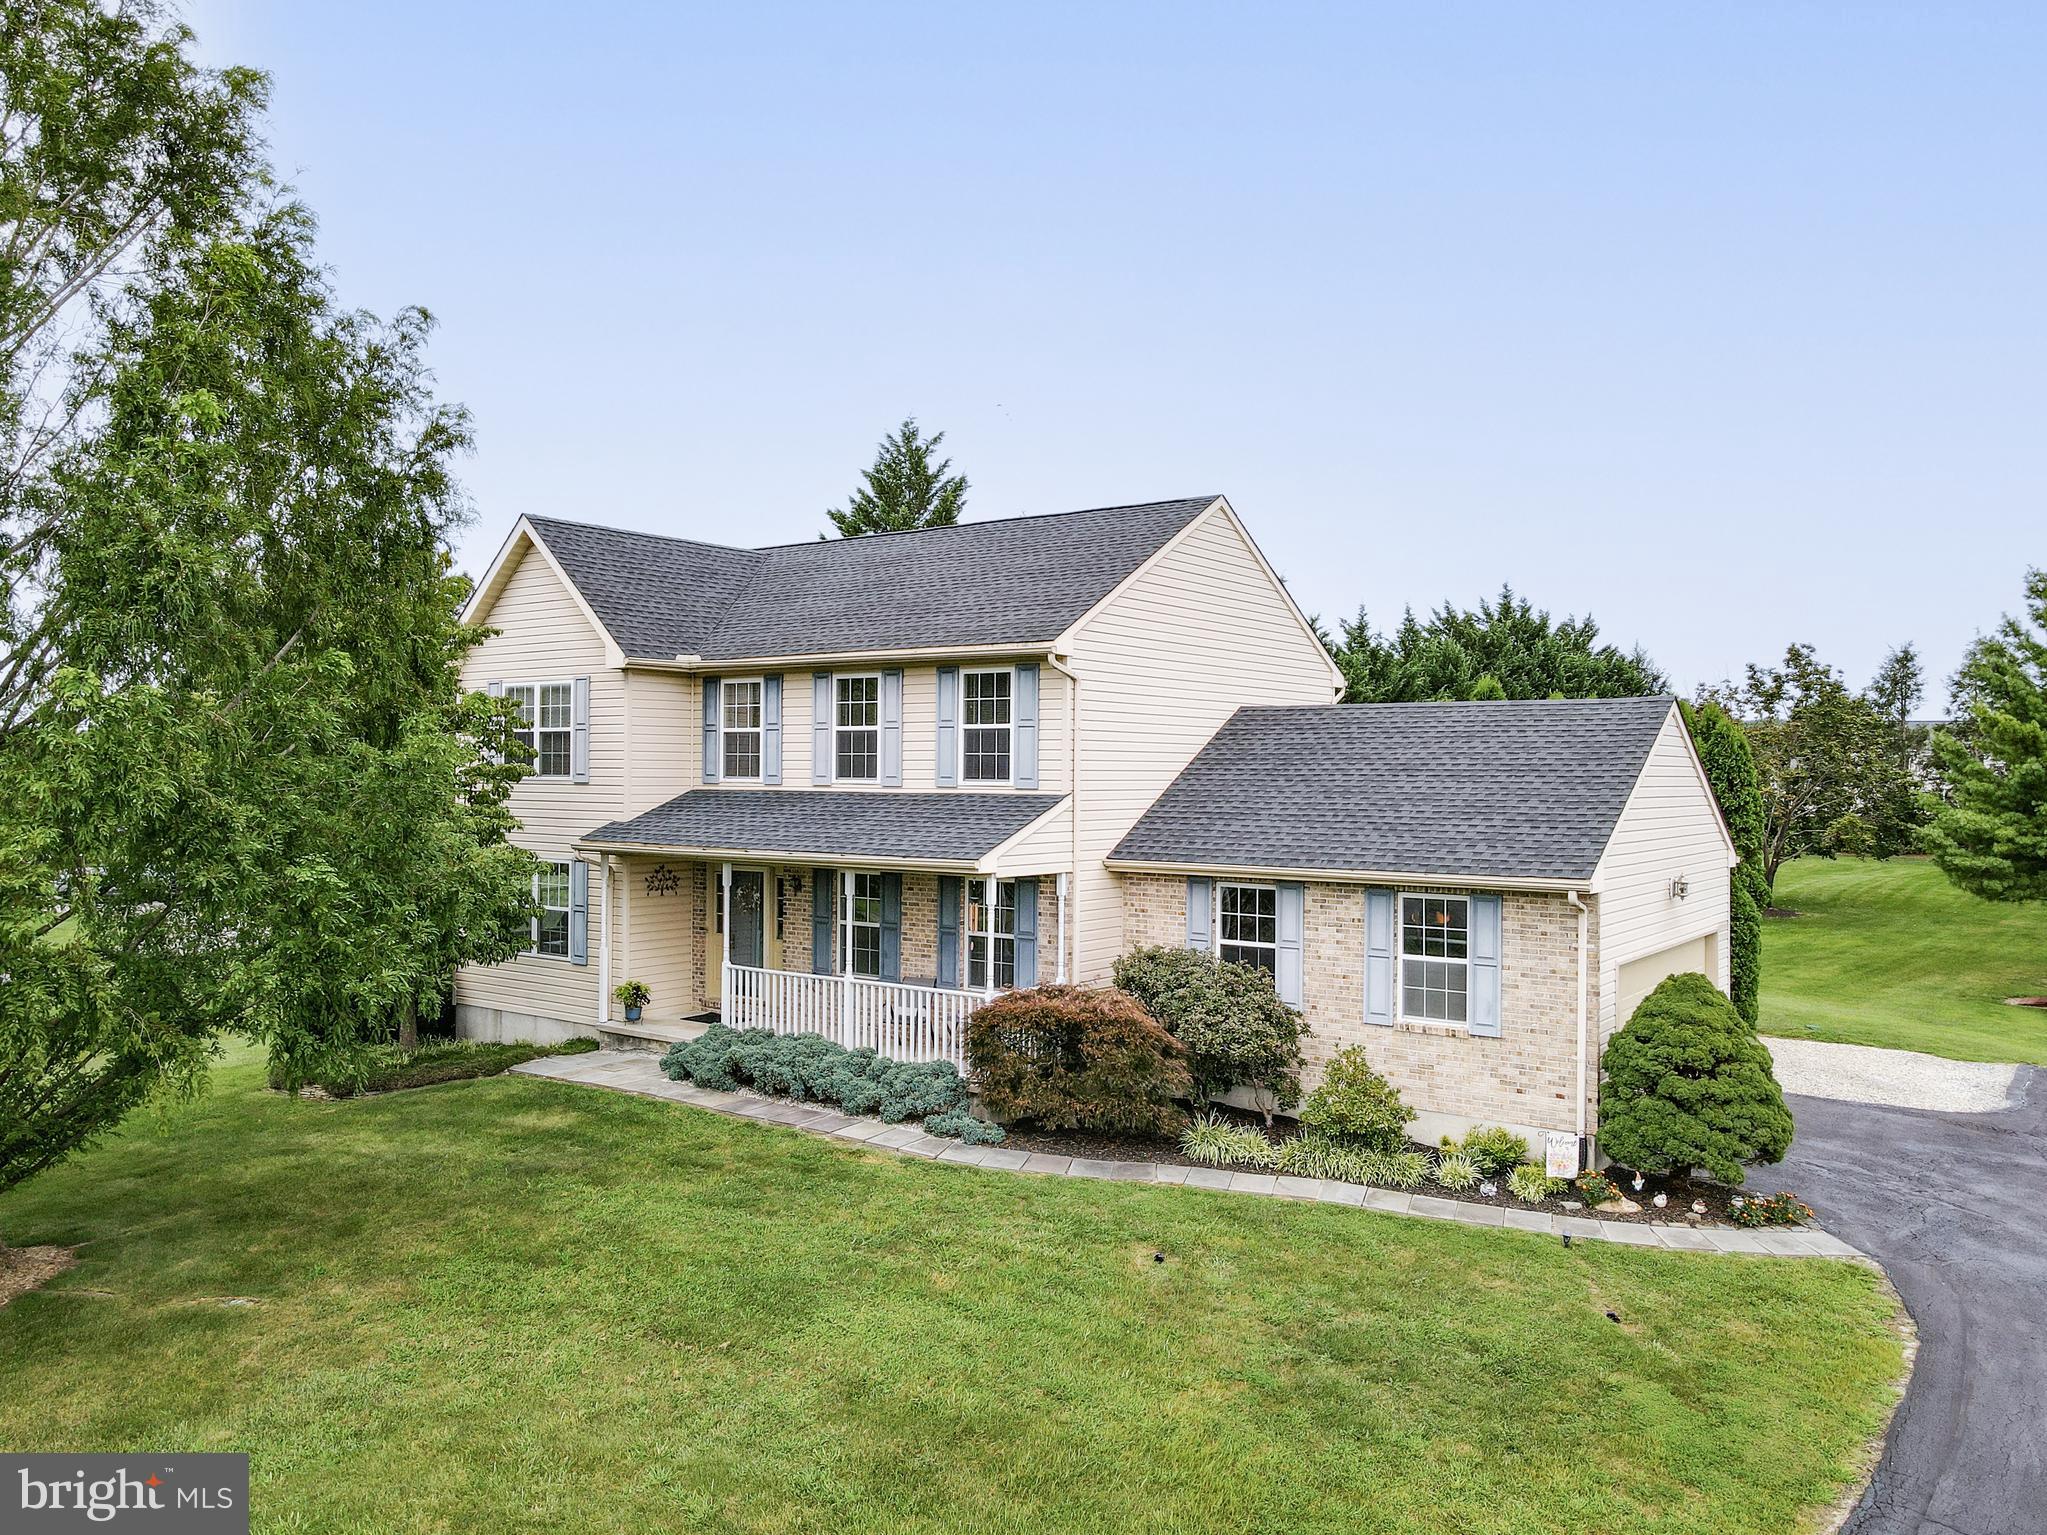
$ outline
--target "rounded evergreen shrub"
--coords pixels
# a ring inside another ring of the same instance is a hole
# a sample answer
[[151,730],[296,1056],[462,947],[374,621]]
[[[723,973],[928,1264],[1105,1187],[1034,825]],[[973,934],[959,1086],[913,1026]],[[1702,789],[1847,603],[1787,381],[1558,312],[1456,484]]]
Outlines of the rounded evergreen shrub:
[[983,1106],[997,1121],[1030,1120],[1050,1128],[1177,1135],[1185,1116],[1176,1101],[1193,1090],[1184,1048],[1134,998],[1119,990],[1050,986],[1010,993],[976,1009],[968,1024],[967,1055]]
[[1765,1046],[1727,998],[1701,974],[1687,973],[1667,977],[1646,997],[1604,1050],[1599,1134],[1601,1149],[1614,1161],[1642,1172],[1667,1174],[1701,1166],[1724,1183],[1740,1184],[1745,1164],[1780,1162],[1790,1145],[1794,1127]]
[[1189,1052],[1187,1062],[1197,1098],[1204,1103],[1241,1085],[1252,1090],[1269,1123],[1272,1109],[1291,1109],[1300,1099],[1301,1040],[1308,1026],[1301,1014],[1278,998],[1270,976],[1255,967],[1224,963],[1206,952],[1181,948],[1153,947],[1134,950],[1115,962],[1113,983],[1136,998]]
[[1310,1094],[1299,1115],[1302,1125],[1329,1135],[1344,1136],[1369,1149],[1398,1152],[1406,1147],[1406,1126],[1415,1116],[1390,1083],[1370,1065],[1363,1047],[1352,1046],[1336,1052],[1319,1086]]

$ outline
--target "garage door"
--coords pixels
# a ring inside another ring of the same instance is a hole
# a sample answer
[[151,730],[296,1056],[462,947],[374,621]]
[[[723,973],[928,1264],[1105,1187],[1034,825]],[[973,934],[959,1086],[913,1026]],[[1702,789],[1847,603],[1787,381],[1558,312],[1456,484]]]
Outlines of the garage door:
[[1709,975],[1709,935],[1702,936],[1623,964],[1620,969],[1618,991],[1618,1023],[1625,1024],[1641,1001],[1655,986],[1669,975],[1687,972],[1696,972]]

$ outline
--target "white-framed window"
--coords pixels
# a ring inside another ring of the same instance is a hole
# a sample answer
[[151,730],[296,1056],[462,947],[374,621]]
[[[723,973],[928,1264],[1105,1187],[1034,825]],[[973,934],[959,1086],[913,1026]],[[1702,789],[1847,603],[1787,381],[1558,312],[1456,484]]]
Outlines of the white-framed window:
[[566,862],[543,862],[534,875],[534,900],[540,910],[532,921],[532,953],[539,956],[565,958],[569,955],[571,884],[570,865]]
[[842,881],[842,950],[845,973],[858,977],[880,978],[882,974],[882,899],[883,877],[880,873],[849,871]]
[[1400,898],[1400,979],[1401,1017],[1414,1021],[1466,1023],[1468,1018],[1469,899],[1462,897],[1403,893]]
[[720,686],[720,741],[721,777],[726,780],[759,780],[762,769],[762,705],[763,683],[761,678],[722,679]]
[[568,682],[505,684],[504,695],[518,703],[518,716],[512,734],[532,755],[532,776],[570,778],[572,770],[573,686]]
[[878,673],[834,676],[834,780],[841,782],[872,782],[880,777],[880,677]]
[[961,671],[961,722],[960,777],[963,782],[1008,783],[1011,775],[1014,669],[1003,668]]
[[1008,989],[1015,985],[1016,884],[1012,881],[997,881],[995,903],[991,909],[987,902],[987,881],[980,879],[966,880],[967,920],[967,986],[971,989]]
[[1277,976],[1277,892],[1275,886],[1232,883],[1220,883],[1217,888],[1217,908],[1215,928],[1216,953],[1222,961],[1258,968]]

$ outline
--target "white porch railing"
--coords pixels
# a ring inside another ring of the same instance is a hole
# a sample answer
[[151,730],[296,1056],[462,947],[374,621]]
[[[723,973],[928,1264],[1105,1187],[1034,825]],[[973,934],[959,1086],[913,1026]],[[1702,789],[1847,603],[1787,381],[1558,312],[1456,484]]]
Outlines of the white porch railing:
[[779,1034],[817,1033],[850,1049],[868,1047],[893,1060],[908,1062],[945,1060],[966,1071],[965,1042],[967,1020],[985,998],[979,993],[908,985],[852,977],[819,975],[726,964],[723,968],[721,1019],[733,1028],[764,1028]]

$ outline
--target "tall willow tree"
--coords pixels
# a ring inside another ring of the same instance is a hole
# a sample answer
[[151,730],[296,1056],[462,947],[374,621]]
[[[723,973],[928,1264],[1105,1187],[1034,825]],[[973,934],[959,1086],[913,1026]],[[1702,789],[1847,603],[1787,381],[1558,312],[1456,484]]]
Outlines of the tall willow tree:
[[458,687],[459,658],[478,636],[459,625],[448,540],[467,512],[449,465],[469,441],[466,417],[433,399],[422,353],[430,323],[416,310],[386,322],[338,306],[315,261],[311,215],[277,195],[255,145],[265,83],[251,71],[198,69],[187,33],[154,5],[29,0],[0,21],[0,403],[10,455],[0,475],[0,582],[6,650],[0,673],[0,1145],[0,1190],[63,1158],[153,1092],[195,1089],[223,1032],[262,1040],[292,1075],[350,1061],[406,1010],[437,1001],[453,963],[500,957],[522,942],[531,862],[508,843],[503,715]]

